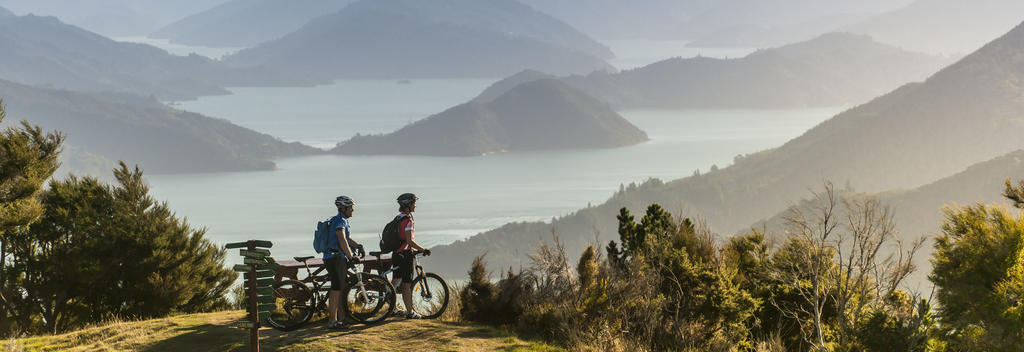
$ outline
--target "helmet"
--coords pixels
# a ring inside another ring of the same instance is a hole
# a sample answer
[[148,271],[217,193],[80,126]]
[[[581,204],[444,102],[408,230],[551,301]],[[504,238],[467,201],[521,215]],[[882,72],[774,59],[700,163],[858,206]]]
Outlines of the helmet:
[[342,195],[343,196],[338,196],[335,200],[335,205],[339,207],[350,207],[354,205],[354,201],[350,197]]
[[401,195],[397,198],[397,200],[398,204],[403,205],[407,205],[415,203],[419,198],[414,194],[412,193],[405,193]]

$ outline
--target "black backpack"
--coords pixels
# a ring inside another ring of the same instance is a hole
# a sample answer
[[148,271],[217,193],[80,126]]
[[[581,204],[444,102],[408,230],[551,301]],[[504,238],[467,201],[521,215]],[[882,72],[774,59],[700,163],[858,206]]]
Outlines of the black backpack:
[[391,221],[385,225],[381,235],[380,248],[382,253],[390,253],[398,249],[403,243],[401,239],[401,233],[403,229],[401,229],[401,224],[405,214],[400,214]]

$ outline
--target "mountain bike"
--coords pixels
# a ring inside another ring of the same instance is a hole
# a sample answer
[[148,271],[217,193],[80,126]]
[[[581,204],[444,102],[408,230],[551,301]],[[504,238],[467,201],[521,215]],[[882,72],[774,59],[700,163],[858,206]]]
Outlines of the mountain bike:
[[[307,261],[314,256],[294,257],[295,260],[302,263],[306,270],[307,276],[301,280],[284,280],[272,284],[272,295],[276,306],[266,321],[273,328],[284,331],[291,331],[310,321],[314,314],[321,316],[327,313],[330,282],[324,266],[312,272]],[[395,306],[395,289],[387,279],[381,276],[356,270],[355,266],[350,266],[346,276],[347,285],[342,297],[347,316],[358,323],[373,324],[384,320]]]
[[[414,258],[414,278],[412,282],[412,297],[413,305],[412,310],[426,319],[438,318],[446,309],[449,301],[449,287],[442,277],[434,273],[424,271],[422,266]],[[397,266],[392,264],[387,270],[382,270],[384,263],[381,253],[371,251],[368,255],[375,258],[366,260],[367,266],[363,268],[366,272],[370,264],[374,264],[379,276],[385,278],[396,270]],[[413,251],[414,257],[422,255],[424,251]],[[396,288],[401,286],[400,279]]]

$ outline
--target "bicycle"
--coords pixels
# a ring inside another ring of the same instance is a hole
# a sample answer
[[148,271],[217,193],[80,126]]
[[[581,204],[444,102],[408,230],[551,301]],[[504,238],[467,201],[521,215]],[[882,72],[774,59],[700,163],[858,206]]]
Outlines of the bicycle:
[[[414,278],[412,284],[412,289],[413,311],[420,315],[425,319],[433,319],[439,317],[447,308],[449,301],[449,288],[444,279],[435,273],[427,272],[425,273],[422,266],[415,260],[414,269]],[[369,255],[376,258],[365,261],[369,264],[374,263],[379,276],[387,279],[387,275],[392,273],[399,267],[392,265],[389,269],[382,271],[383,263],[382,253],[370,251]],[[423,254],[423,251],[413,251],[414,257]],[[364,272],[369,273],[369,265],[364,266]],[[397,287],[401,286],[401,280],[399,280]]]
[[[328,293],[331,285],[324,266],[312,272],[307,261],[314,256],[294,257],[294,259],[303,264],[308,275],[302,280],[289,279],[277,282],[272,285],[275,308],[266,321],[273,328],[283,331],[291,331],[310,321],[314,314],[323,315],[327,312]],[[375,324],[385,319],[395,306],[395,289],[387,279],[381,276],[356,270],[353,265],[346,274],[347,285],[342,297],[346,314],[351,319],[364,324]]]

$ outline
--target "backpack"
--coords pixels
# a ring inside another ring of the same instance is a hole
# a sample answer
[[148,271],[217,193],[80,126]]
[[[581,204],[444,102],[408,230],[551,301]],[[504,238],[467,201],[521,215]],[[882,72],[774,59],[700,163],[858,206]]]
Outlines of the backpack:
[[400,214],[391,221],[385,225],[381,235],[380,248],[382,253],[389,253],[395,251],[402,245],[401,235],[402,229],[400,228],[404,215]]
[[318,222],[314,234],[313,247],[316,253],[323,253],[327,251],[329,236],[331,236],[331,230],[334,217]]

